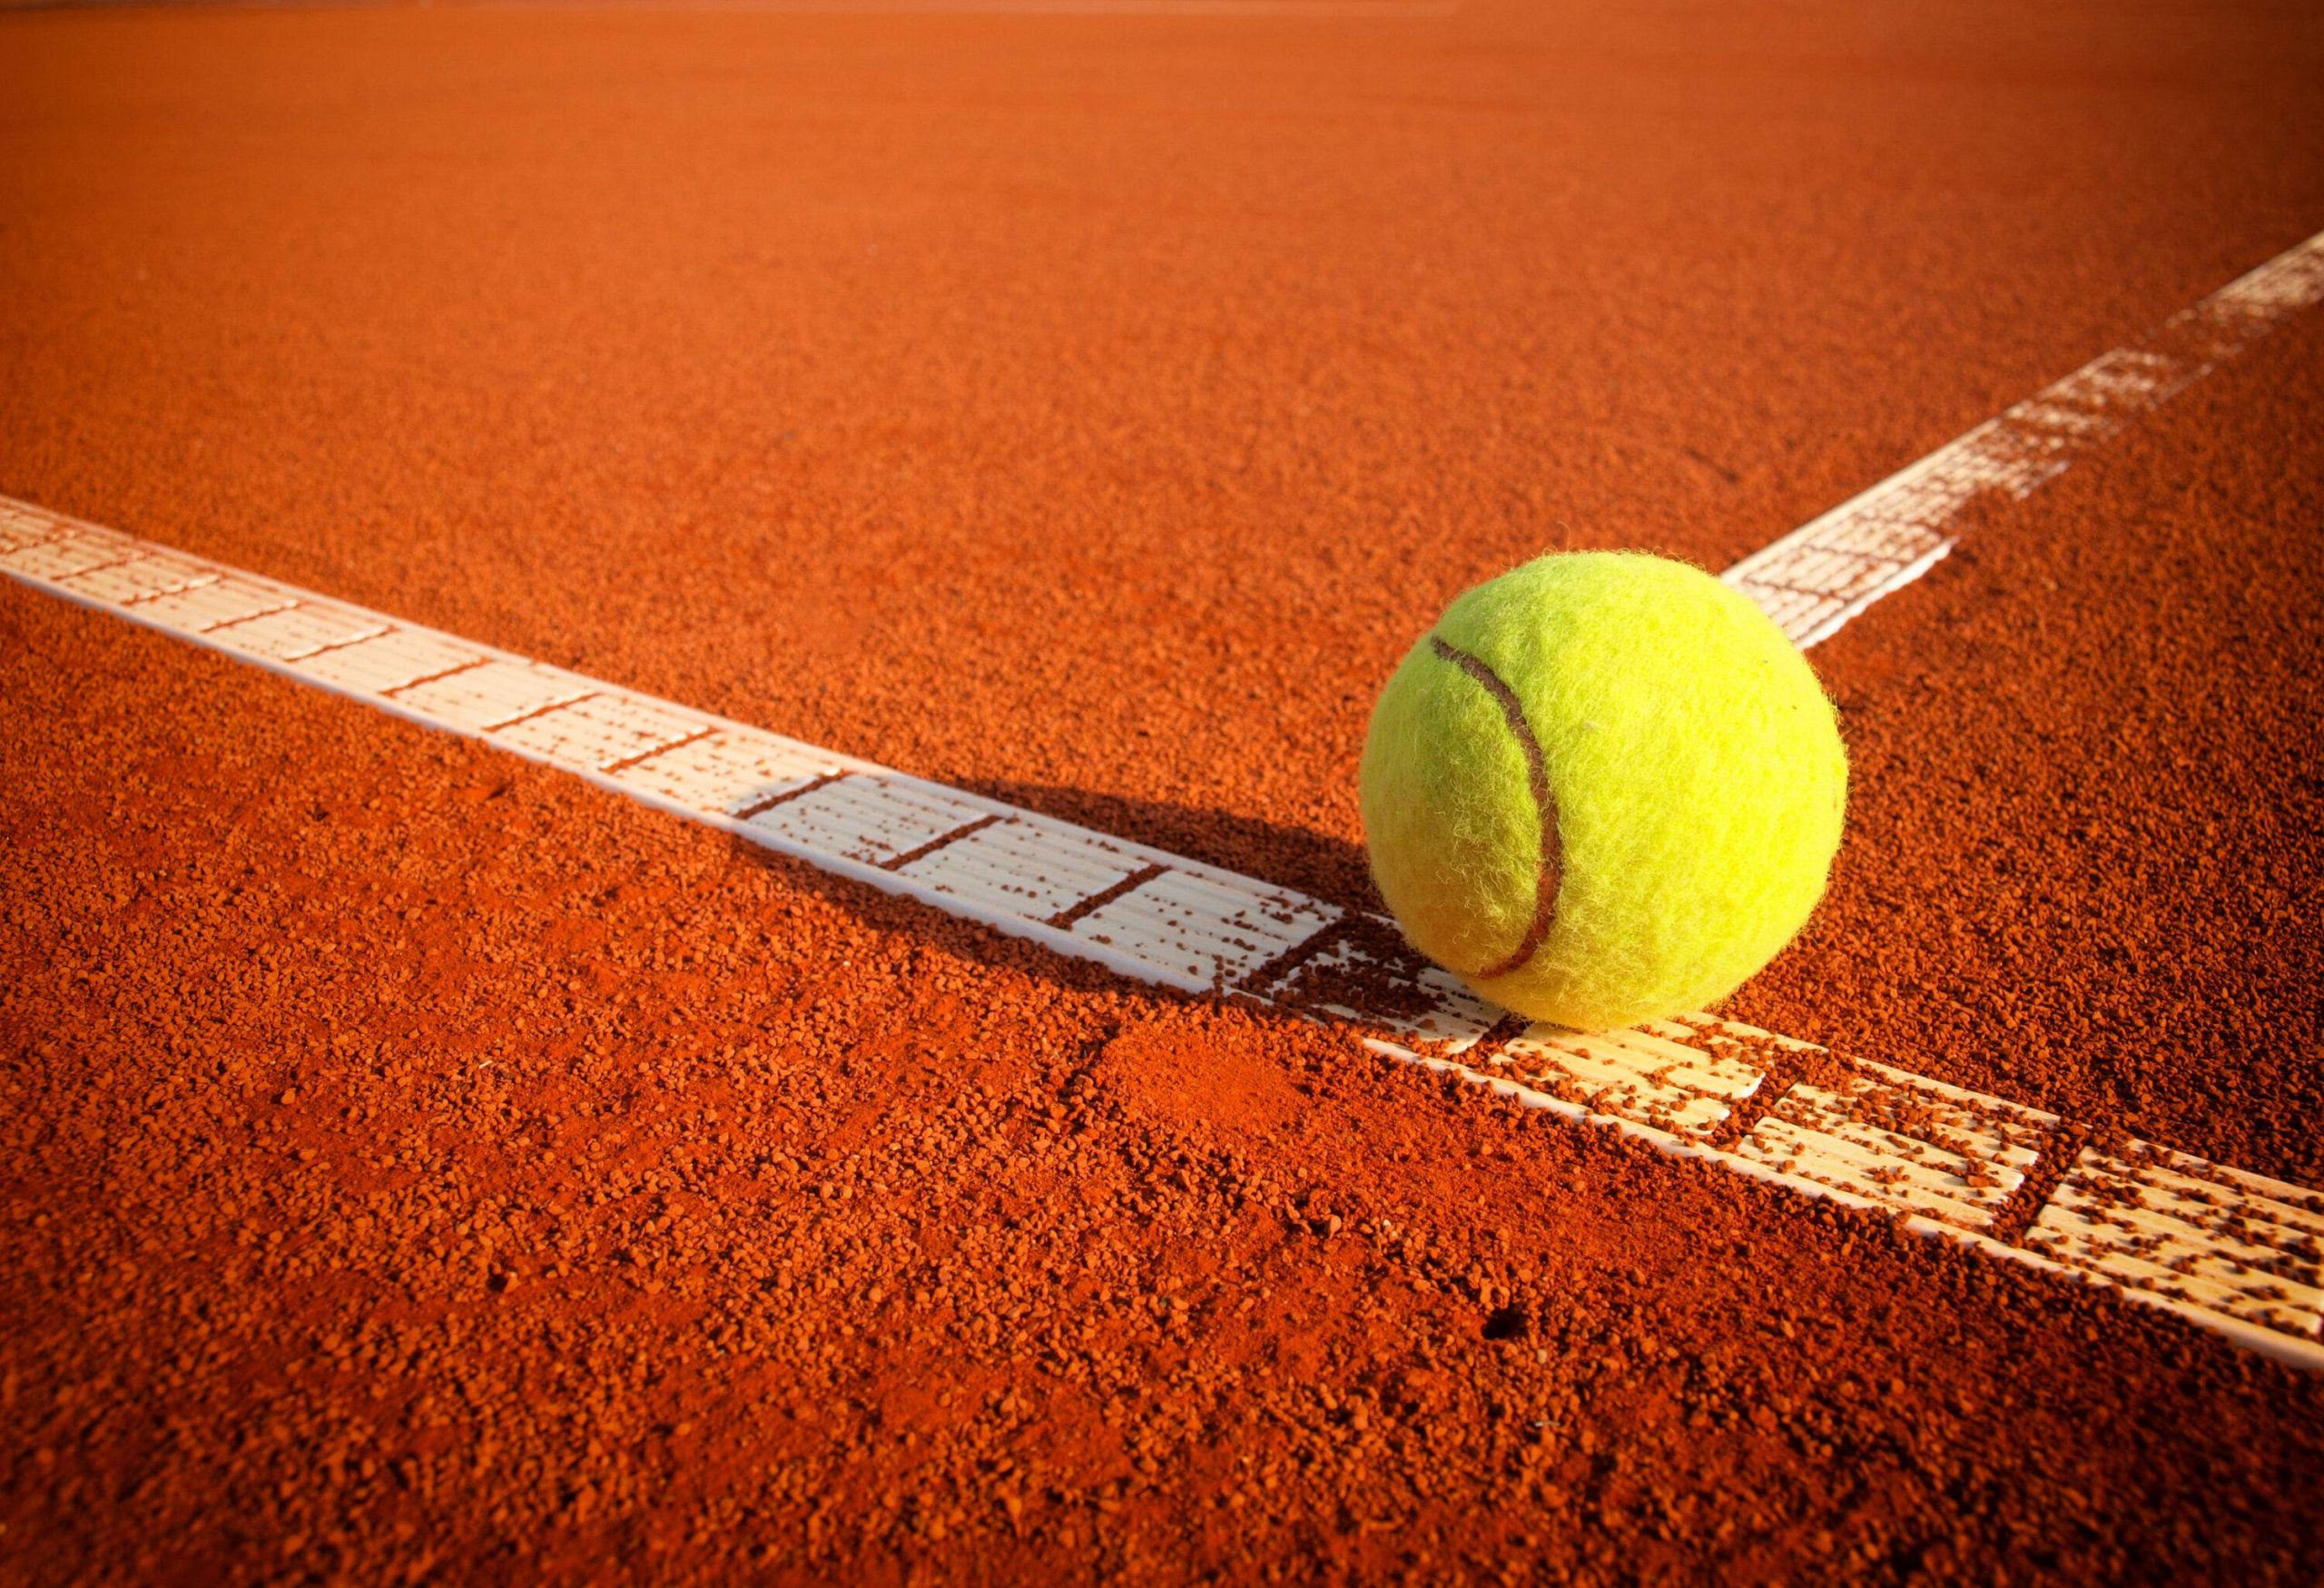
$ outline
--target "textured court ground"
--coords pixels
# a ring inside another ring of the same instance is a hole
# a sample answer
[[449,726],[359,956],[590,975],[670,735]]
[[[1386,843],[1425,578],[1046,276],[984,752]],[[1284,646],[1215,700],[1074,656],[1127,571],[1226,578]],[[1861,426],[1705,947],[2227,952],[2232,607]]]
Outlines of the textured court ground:
[[[0,587],[6,851],[0,1560],[18,1578],[1200,1576],[2314,1577],[2324,1386],[2182,1325],[1478,1098],[1373,1058],[1344,1032],[1150,989],[676,823],[594,789],[10,587]],[[2262,7],[1576,12],[1305,15],[1262,15],[118,12],[0,16],[0,492],[1361,911],[1352,770],[1372,689],[1450,593],[1542,547],[1643,544],[1724,567],[2324,224],[2324,40],[2304,14]],[[1856,826],[1812,932],[1726,1013],[2293,1183],[2324,1184],[2317,780],[2324,327],[2294,321],[2023,502],[1982,501],[1955,555],[1817,651],[1856,757]]]

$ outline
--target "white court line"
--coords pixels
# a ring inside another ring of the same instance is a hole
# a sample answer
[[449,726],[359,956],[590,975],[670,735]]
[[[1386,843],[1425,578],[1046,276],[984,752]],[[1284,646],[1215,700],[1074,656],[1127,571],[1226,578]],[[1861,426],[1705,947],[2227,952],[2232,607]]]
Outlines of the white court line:
[[2170,319],[2137,341],[2106,354],[1743,560],[1721,577],[1760,604],[1803,649],[1829,637],[1868,607],[1918,577],[1948,554],[1956,541],[1954,524],[1978,499],[1995,493],[2020,500],[2068,469],[2073,461],[2250,345],[2278,325],[2324,299],[2324,234],[2319,232]]
[[[2118,1289],[2288,1363],[2324,1369],[2324,1196],[2138,1143],[2113,1156],[2082,1148],[2037,1208],[2018,1197],[2044,1152],[2076,1138],[2054,1117],[1884,1067],[1857,1063],[1837,1087],[1797,1081],[1767,1097],[1772,1054],[1823,1051],[1703,1014],[1613,1034],[1523,1028],[1405,949],[1389,922],[1205,864],[950,788],[1,498],[0,569],[25,583],[422,724],[468,736],[823,868],[1153,982],[1260,1001],[1362,1026],[1374,1050],[1491,1087],[1500,1094],[1807,1195],[1889,1213],[1915,1232],[1959,1240],[2021,1263]],[[1727,574],[1804,645],[1815,643],[1945,555],[1950,521],[1982,494],[2025,492],[2324,293],[2324,234],[2206,299],[2134,347],[2115,350],[1759,553]]]
[[1888,1213],[1916,1232],[1955,1239],[2168,1308],[2279,1360],[2324,1369],[2324,1275],[2315,1231],[2324,1226],[2324,1197],[2187,1158],[2079,1159],[2039,1209],[2014,1208],[2014,1194],[2060,1133],[2053,1117],[1879,1066],[1856,1064],[1839,1085],[1768,1085],[1780,1054],[1819,1050],[1702,1014],[1622,1032],[1586,1034],[1515,1021],[1403,947],[1391,922],[1182,857],[941,785],[0,498],[0,568],[24,583],[424,725],[478,740],[831,871],[1154,983],[1247,999],[1358,1025],[1374,1050],[1481,1083],[1509,1098],[1806,1194]]

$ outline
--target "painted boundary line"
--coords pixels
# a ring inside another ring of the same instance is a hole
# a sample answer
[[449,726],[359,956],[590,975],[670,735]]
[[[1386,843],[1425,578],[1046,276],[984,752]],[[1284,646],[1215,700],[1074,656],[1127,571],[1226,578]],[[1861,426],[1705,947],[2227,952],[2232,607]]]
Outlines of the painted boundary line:
[[[2089,1134],[2045,1113],[1703,1015],[1620,1032],[1587,1034],[1510,1018],[1405,949],[1391,922],[343,603],[137,538],[0,498],[0,568],[22,582],[429,726],[471,737],[783,853],[1155,983],[1243,999],[1354,1025],[1376,1051],[1489,1087],[1503,1096],[1812,1196],[1892,1214],[1915,1229],[2121,1289],[2288,1363],[2324,1369],[2324,1195],[2132,1141],[2089,1146]],[[2048,1186],[2029,1178],[2044,1153],[2074,1159]]]
[[1957,540],[1951,526],[1978,498],[1997,492],[2019,500],[2067,469],[2073,459],[2155,409],[2290,318],[2324,300],[2324,233],[2319,233],[2238,279],[2125,347],[2113,350],[1747,558],[1721,577],[1758,602],[1803,649],[1828,637],[1875,602],[1915,579],[1948,554]]
[[[0,569],[25,583],[429,726],[469,736],[810,863],[1156,983],[1244,999],[1355,1025],[1376,1051],[1486,1086],[1503,1096],[1808,1195],[1893,1215],[1915,1232],[1954,1239],[2042,1269],[2114,1287],[2290,1364],[2324,1369],[2324,1196],[2134,1140],[2107,1140],[2055,1116],[1700,1014],[1612,1034],[1522,1025],[1406,950],[1390,922],[356,607],[0,497]],[[2324,295],[2323,233],[2167,321],[2140,345],[2115,350],[1738,565],[1727,575],[1804,646],[1816,643],[1945,555],[1951,520],[1987,491],[2024,497],[2089,449]]]

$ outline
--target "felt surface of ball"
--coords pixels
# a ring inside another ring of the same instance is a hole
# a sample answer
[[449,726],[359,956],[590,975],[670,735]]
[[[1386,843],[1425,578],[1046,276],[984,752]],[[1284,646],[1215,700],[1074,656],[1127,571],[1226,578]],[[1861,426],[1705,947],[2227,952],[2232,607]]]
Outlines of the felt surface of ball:
[[1834,708],[1801,653],[1750,600],[1698,568],[1643,554],[1589,552],[1547,555],[1462,595],[1402,662],[1373,711],[1361,768],[1361,805],[1372,871],[1382,893],[1413,946],[1508,1010],[1575,1028],[1600,1031],[1703,1008],[1728,995],[1791,941],[1822,896],[1842,832],[1848,769]]

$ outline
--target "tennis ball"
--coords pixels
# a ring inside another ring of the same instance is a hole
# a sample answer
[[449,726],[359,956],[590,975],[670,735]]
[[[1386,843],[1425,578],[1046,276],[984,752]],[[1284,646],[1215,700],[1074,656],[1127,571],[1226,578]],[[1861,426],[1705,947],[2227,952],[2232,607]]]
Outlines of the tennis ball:
[[1599,1031],[1702,1008],[1729,994],[1793,938],[1821,897],[1842,833],[1847,766],[1833,706],[1800,652],[1751,601],[1697,568],[1640,553],[1548,555],[1462,594],[1397,667],[1373,711],[1361,768],[1361,804],[1372,874],[1412,945],[1508,1010],[1570,1027]]

